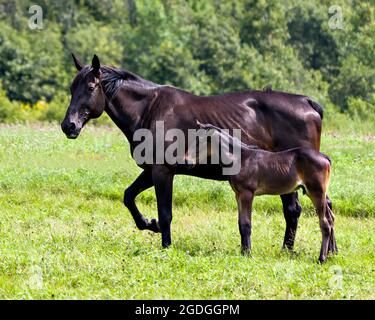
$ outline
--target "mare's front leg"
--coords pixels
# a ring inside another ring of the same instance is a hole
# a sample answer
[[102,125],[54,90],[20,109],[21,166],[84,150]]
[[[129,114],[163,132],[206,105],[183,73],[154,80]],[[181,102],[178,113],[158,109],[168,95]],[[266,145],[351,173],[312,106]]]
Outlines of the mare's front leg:
[[240,190],[242,191],[236,192],[236,196],[238,208],[238,221],[239,229],[241,237],[241,247],[242,253],[246,255],[250,254],[251,250],[251,214],[253,198],[254,197],[253,192],[246,190]]
[[141,230],[146,230],[144,229],[150,230],[154,232],[160,232],[160,230],[157,221],[153,218],[150,223],[141,213],[136,206],[135,200],[136,196],[145,190],[153,186],[152,173],[149,171],[144,170],[130,186],[125,190],[124,197],[124,204],[129,210],[135,222],[137,227]]
[[284,237],[283,248],[287,248],[289,250],[293,250],[298,223],[299,218],[302,210],[298,198],[298,192],[294,192],[289,194],[281,195],[281,201],[282,199],[284,217],[286,222],[285,236]]
[[162,246],[165,248],[169,247],[171,243],[171,232],[172,210],[172,200],[173,182],[174,174],[166,167],[162,165],[154,165],[152,169],[152,175],[157,201],[158,213],[160,230],[162,234]]

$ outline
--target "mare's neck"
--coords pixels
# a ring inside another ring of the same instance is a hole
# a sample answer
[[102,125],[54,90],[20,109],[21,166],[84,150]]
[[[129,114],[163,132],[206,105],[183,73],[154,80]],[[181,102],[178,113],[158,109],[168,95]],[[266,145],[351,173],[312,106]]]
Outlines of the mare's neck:
[[105,110],[109,116],[113,121],[121,130],[125,135],[130,142],[132,143],[134,131],[141,127],[141,123],[145,112],[148,107],[149,107],[155,92],[140,92],[132,90],[126,90],[125,88],[121,88],[117,94],[112,99],[107,101],[106,105]]

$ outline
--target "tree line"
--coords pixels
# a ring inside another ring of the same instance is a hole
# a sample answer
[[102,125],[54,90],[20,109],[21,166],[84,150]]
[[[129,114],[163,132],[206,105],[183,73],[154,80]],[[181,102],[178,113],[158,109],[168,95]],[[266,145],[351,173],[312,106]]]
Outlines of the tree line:
[[272,0],[152,0],[69,0],[65,1],[41,0],[37,2],[43,13],[43,29],[30,29],[29,24],[32,15],[29,11],[31,3],[25,0],[0,0],[0,121],[12,121],[32,117],[42,120],[59,119],[66,108],[69,98],[69,86],[75,72],[70,53],[74,51],[85,63],[90,61],[95,52],[104,64],[125,68],[157,83],[175,85],[198,94],[208,95],[233,91],[262,88],[270,84],[273,89],[309,95],[329,108],[366,117],[370,113],[375,114],[375,2],[355,0],[336,0],[334,8],[329,0],[286,0],[282,1]]

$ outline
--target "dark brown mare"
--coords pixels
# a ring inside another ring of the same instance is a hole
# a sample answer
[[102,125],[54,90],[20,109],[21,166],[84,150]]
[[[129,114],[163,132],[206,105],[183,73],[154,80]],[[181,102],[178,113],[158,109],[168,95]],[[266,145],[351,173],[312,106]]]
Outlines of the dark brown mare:
[[[232,154],[233,161],[238,161],[239,172],[228,176],[229,182],[236,195],[238,210],[238,221],[241,239],[242,252],[249,254],[251,249],[252,209],[252,204],[255,196],[264,195],[278,195],[290,193],[301,187],[311,200],[318,216],[322,235],[322,241],[319,260],[322,264],[326,260],[330,246],[337,253],[337,247],[334,241],[334,216],[332,210],[327,204],[327,191],[330,177],[331,161],[327,156],[313,149],[300,147],[274,152],[260,149],[256,146],[249,146],[217,127],[210,124],[202,124],[198,122],[198,126],[206,131],[206,135],[210,136],[224,144],[232,146],[237,145],[240,151],[237,155]],[[217,157],[221,157],[220,149],[211,147],[211,154],[216,153]]]
[[[146,128],[155,133],[155,121],[164,121],[165,130],[178,127],[186,134],[188,129],[196,129],[196,119],[203,123],[210,123],[221,128],[241,128],[243,143],[256,145],[263,149],[277,151],[298,147],[306,147],[319,151],[322,122],[322,107],[308,97],[269,90],[239,92],[207,97],[195,95],[174,87],[155,84],[127,71],[99,65],[99,58],[95,54],[91,65],[83,66],[73,54],[75,65],[78,71],[71,85],[71,101],[61,126],[67,137],[72,139],[77,138],[82,128],[90,119],[98,117],[105,111],[126,136],[130,144],[132,154],[137,143],[133,140],[133,134],[137,129]],[[137,226],[141,231],[145,229],[162,233],[162,245],[167,248],[171,243],[172,199],[173,179],[175,174],[184,174],[203,178],[219,180],[228,180],[228,176],[224,176],[219,165],[198,165],[193,167],[186,165],[171,166],[163,164],[142,165],[143,171],[135,181],[125,190],[124,203],[130,211]],[[297,193],[293,192],[281,196],[286,224],[286,228],[283,246],[289,249],[293,248],[298,221],[301,211]],[[142,191],[154,186],[157,199],[158,221],[154,219],[150,221],[141,214],[136,205],[135,199]]]

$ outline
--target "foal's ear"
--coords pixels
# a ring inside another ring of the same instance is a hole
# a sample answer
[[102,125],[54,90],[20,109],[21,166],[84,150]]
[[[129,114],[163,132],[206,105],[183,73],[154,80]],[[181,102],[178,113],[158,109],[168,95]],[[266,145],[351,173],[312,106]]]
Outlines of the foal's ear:
[[92,60],[92,62],[93,74],[97,77],[101,76],[100,75],[100,62],[98,57],[95,53],[94,56]]
[[78,71],[80,71],[83,67],[82,63],[79,60],[72,52],[71,54],[73,58],[74,62],[74,63]]

